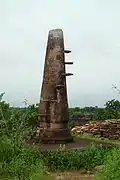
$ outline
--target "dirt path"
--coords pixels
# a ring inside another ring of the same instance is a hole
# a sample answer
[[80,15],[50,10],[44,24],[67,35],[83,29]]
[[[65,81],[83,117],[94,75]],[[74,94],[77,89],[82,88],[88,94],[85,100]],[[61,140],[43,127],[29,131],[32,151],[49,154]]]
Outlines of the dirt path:
[[65,172],[61,173],[63,172],[57,173],[53,173],[48,177],[44,180],[93,180],[94,179],[94,175],[93,174],[80,172],[76,171],[78,172]]
[[60,173],[56,175],[56,179],[54,180],[93,180],[94,175],[92,174],[86,174],[88,173],[84,174],[86,173],[74,172],[66,172],[64,173]]
[[[70,150],[74,149],[78,149],[91,145],[93,143],[96,145],[108,146],[106,147],[111,146],[109,147],[113,146],[113,144],[107,143],[106,144],[103,140],[103,142],[99,142],[98,140],[98,142],[94,140],[85,139],[75,138],[74,137],[74,142],[70,143],[67,143],[65,147],[67,148],[65,149],[72,149]],[[39,145],[40,145],[40,149],[43,150],[53,150],[51,149],[55,150],[59,148],[60,146],[59,144],[37,144],[35,145],[39,147]]]

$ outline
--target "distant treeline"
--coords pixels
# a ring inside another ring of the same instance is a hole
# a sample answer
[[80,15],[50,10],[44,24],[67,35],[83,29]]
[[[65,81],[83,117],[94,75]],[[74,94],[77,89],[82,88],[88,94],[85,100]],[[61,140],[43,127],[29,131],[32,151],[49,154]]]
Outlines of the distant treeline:
[[[115,119],[119,119],[120,117],[120,101],[113,99],[109,101],[105,103],[105,104],[104,108],[99,108],[98,106],[94,106],[93,108],[93,106],[81,108],[79,107],[69,108],[69,125],[71,126],[80,125],[85,123],[91,120],[98,120]],[[19,107],[13,109],[21,110],[20,111],[24,113],[24,111],[25,113],[27,108],[31,110],[32,109],[36,109],[36,113],[38,110],[38,104],[36,105],[31,105],[27,107],[23,108],[19,108]]]

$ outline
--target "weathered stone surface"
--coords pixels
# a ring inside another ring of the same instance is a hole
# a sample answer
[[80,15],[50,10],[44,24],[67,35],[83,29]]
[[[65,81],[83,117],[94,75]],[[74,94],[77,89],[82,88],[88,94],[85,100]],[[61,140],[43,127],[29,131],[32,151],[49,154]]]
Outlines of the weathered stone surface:
[[62,141],[71,141],[72,139],[71,134],[70,136],[70,131],[68,128],[68,119],[69,121],[68,106],[67,95],[66,80],[65,63],[64,46],[63,31],[60,29],[55,29],[49,31],[47,47],[44,67],[43,84],[42,82],[41,96],[39,108],[39,126],[37,132],[37,137],[43,142],[47,143],[56,142],[56,143]]

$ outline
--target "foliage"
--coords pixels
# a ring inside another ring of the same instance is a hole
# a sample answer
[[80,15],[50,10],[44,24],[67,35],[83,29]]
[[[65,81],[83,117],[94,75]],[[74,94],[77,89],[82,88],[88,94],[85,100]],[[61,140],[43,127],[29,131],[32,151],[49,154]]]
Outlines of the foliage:
[[93,145],[90,146],[83,149],[73,150],[74,151],[68,150],[70,151],[66,150],[48,151],[46,151],[42,153],[45,164],[51,172],[52,171],[59,170],[63,171],[72,170],[79,170],[82,168],[86,169],[87,170],[91,170],[97,165],[101,165],[104,161],[105,156],[108,151],[108,149],[98,148]]
[[70,119],[72,120],[73,117],[76,117],[77,118],[82,116],[89,117],[89,120],[99,120],[114,119],[119,119],[120,117],[120,101],[113,99],[105,103],[105,107],[103,108],[98,108],[97,106],[93,107],[88,107],[80,108],[78,107],[74,108],[70,108],[69,112],[70,114]]
[[[11,106],[7,103],[1,100],[0,105],[0,179],[4,179],[6,178],[20,180],[26,179],[31,180],[36,180],[40,179],[42,175],[46,173],[49,169],[50,171],[57,170],[63,170],[61,171],[70,170],[78,170],[84,167],[86,170],[90,170],[96,166],[103,164],[105,158],[109,150],[108,149],[98,148],[94,146],[88,147],[82,150],[69,151],[65,150],[58,150],[46,152],[41,152],[34,148],[33,147],[29,148],[25,147],[25,142],[26,138],[29,138],[35,135],[37,123],[37,119],[38,114],[37,109],[37,105],[31,105],[24,109],[9,107]],[[83,110],[86,115],[88,110],[88,109],[92,111],[92,113],[98,112],[99,108],[87,108]],[[111,112],[111,106],[109,102],[103,111],[107,111]],[[84,113],[80,108],[75,108],[75,114],[79,114]],[[119,111],[119,108],[114,108],[114,112]],[[72,113],[74,114],[74,109],[72,109]],[[116,106],[118,107],[118,102]],[[102,111],[101,114],[102,116]]]
[[7,137],[1,137],[0,140],[0,177],[5,178],[9,177],[13,178],[24,179],[29,179],[32,173],[38,172],[38,169],[40,174],[44,174],[45,170],[42,159],[41,158],[38,151],[34,149],[30,149],[24,148],[22,144],[15,141],[12,141],[12,139]]
[[22,110],[15,108],[11,108],[8,103],[7,105],[4,101],[2,102],[0,102],[0,126],[1,132],[0,130],[0,135],[4,135],[5,134],[9,136],[13,136],[13,134],[19,135],[19,136],[23,137],[30,136],[34,135],[37,124],[37,115],[38,117],[37,110],[37,106],[35,105],[31,105],[23,111],[20,111]]
[[110,152],[108,154],[105,160],[102,172],[101,173],[97,173],[96,180],[119,180],[120,178],[120,149],[115,149]]
[[5,178],[9,177],[13,177],[17,179],[29,179],[29,178],[33,172],[37,174],[39,169],[39,175],[43,174],[45,168],[44,167],[43,162],[39,154],[36,150],[24,148],[24,140],[29,137],[33,136],[36,130],[37,122],[37,106],[33,105],[29,106],[28,108],[24,109],[24,111],[19,109],[10,107],[11,106],[3,101],[1,102],[0,103],[0,177]]
[[105,107],[105,108],[100,109],[93,115],[93,119],[98,120],[114,119],[119,119],[120,117],[120,102],[117,100],[113,99],[113,100],[106,102]]
[[74,107],[76,108],[70,108],[69,111],[70,118],[73,118],[71,117],[75,116],[81,115],[81,109],[78,107]]
[[106,102],[105,107],[107,108],[105,109],[112,110],[118,110],[119,112],[120,108],[120,102],[117,100],[113,99],[110,101]]
[[101,136],[101,138],[89,133],[85,133],[81,134],[83,133],[80,134],[76,133],[72,134],[78,138],[87,140],[91,140],[95,142],[100,142],[98,143],[102,142],[100,143],[105,143],[109,145],[119,146],[120,148],[120,141],[118,140],[114,140],[106,138],[102,138]]

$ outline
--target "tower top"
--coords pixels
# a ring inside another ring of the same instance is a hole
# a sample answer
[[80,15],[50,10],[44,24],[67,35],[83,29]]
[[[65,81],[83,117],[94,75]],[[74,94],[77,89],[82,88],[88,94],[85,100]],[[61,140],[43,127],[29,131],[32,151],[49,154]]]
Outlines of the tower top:
[[57,37],[62,38],[63,38],[63,33],[62,29],[53,29],[49,31],[49,36]]

